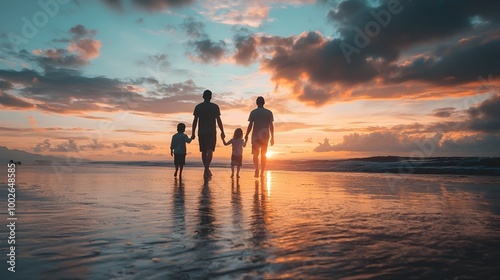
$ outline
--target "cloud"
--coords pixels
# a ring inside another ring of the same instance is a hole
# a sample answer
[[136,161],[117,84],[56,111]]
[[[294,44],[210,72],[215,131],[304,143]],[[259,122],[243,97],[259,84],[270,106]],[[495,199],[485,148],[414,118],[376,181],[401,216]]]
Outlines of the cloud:
[[170,63],[169,58],[167,54],[159,53],[158,54],[147,56],[145,59],[138,62],[138,65],[146,69],[147,72],[153,77],[160,77],[160,76],[165,74],[169,68],[170,67]]
[[496,157],[500,156],[500,148],[498,144],[500,141],[500,136],[493,134],[476,134],[474,135],[466,136],[456,139],[447,139],[441,142],[438,150],[439,154],[450,155],[475,156]]
[[220,39],[218,42],[213,41],[210,39],[203,39],[205,40],[189,41],[188,45],[192,50],[192,56],[193,60],[197,61],[198,60],[204,63],[211,63],[220,61],[224,56],[226,52],[226,43]]
[[33,150],[35,152],[44,152],[48,151],[51,152],[78,152],[79,150],[78,146],[77,145],[73,139],[69,139],[64,142],[58,144],[54,147],[51,143],[49,139],[46,139],[40,143],[37,144]]
[[85,144],[80,145],[72,138],[63,141],[58,143],[54,145],[50,139],[46,139],[36,145],[33,149],[34,152],[64,152],[95,151],[111,150],[116,149],[122,147],[135,148],[139,150],[146,151],[150,151],[156,149],[156,146],[149,144],[139,144],[127,142],[118,143],[114,143],[111,145],[107,145],[96,139],[86,139]]
[[10,83],[6,81],[0,80],[0,90],[8,90],[13,88],[13,85]]
[[324,139],[324,142],[319,144],[314,150],[316,152],[341,151],[357,151],[370,152],[385,153],[389,152],[396,153],[409,152],[415,149],[418,149],[417,143],[422,142],[429,141],[429,139],[440,139],[441,135],[437,134],[432,138],[411,138],[407,136],[389,132],[374,132],[372,133],[364,134],[354,133],[343,136],[343,140],[337,144],[330,144],[328,138]]
[[476,107],[472,107],[468,109],[469,117],[470,129],[478,131],[491,132],[500,132],[500,95],[497,94],[486,100]]
[[483,38],[476,38],[469,40],[466,44],[454,45],[450,47],[442,47],[437,49],[425,56],[419,55],[404,61],[392,69],[388,78],[389,82],[393,82],[398,83],[406,81],[420,81],[442,85],[453,85],[471,82],[477,82],[479,76],[484,75],[492,75],[496,77],[500,74],[500,62],[491,58],[495,56],[500,48],[500,38],[487,41]]
[[253,27],[258,27],[268,20],[270,7],[261,1],[246,1],[242,0],[228,1],[220,1],[210,0],[208,1],[203,1],[202,4],[203,8],[200,13],[212,21],[232,25],[245,25]]
[[154,145],[148,144],[142,144],[130,143],[126,141],[125,142],[119,143],[113,143],[113,148],[125,147],[129,147],[136,148],[140,150],[145,150],[147,151],[152,150],[156,148]]
[[242,35],[235,35],[234,39],[236,51],[233,58],[237,64],[245,65],[249,65],[255,62],[259,58],[259,54],[257,49],[258,45],[258,41],[254,36]]
[[[110,112],[125,111],[138,114],[142,113],[153,114],[191,113],[195,105],[202,101],[202,93],[205,88],[199,87],[191,80],[170,84],[161,83],[153,78],[140,78],[133,80],[125,80],[102,77],[88,77],[76,70],[62,69],[48,69],[42,74],[32,70],[25,69],[20,71],[0,69],[0,79],[16,85],[20,95],[36,105],[38,110],[63,114],[81,115],[87,112]],[[3,91],[2,100],[4,106],[8,105],[14,108],[30,108],[31,105]],[[234,109],[241,108],[245,105],[229,99],[222,99],[217,101],[220,107]],[[39,82],[32,83],[35,77]]]
[[141,8],[150,11],[159,11],[172,7],[178,7],[191,4],[194,3],[194,0],[132,0],[132,3]]
[[96,139],[93,139],[89,141],[89,144],[80,146],[79,149],[85,151],[93,151],[102,150],[106,150],[111,148],[111,146],[103,144],[103,143]]
[[[434,98],[438,96],[459,96],[477,94],[474,90],[478,82],[478,76],[491,74],[496,78],[500,72],[500,62],[491,58],[496,56],[496,50],[500,48],[500,17],[498,1],[483,1],[479,2],[446,0],[437,2],[432,0],[412,1],[401,1],[400,6],[389,8],[391,1],[342,0],[327,14],[338,35],[332,38],[315,31],[284,37],[253,34],[246,29],[239,30],[234,37],[235,49],[233,57],[236,64],[249,65],[259,61],[261,70],[270,73],[277,91],[285,90],[294,95],[297,100],[312,106],[319,106],[338,101],[381,98]],[[456,89],[445,91],[437,87],[448,85],[464,85],[461,90]],[[492,83],[498,84],[498,77]]]
[[225,42],[223,40],[215,41],[209,38],[208,34],[205,31],[205,27],[204,23],[195,19],[191,17],[186,19],[181,25],[181,28],[185,31],[187,36],[191,39],[186,43],[189,49],[188,56],[190,58],[194,61],[198,61],[204,63],[216,63],[222,59],[225,55],[227,51],[227,47]]
[[[34,60],[43,68],[57,67],[70,68],[76,67],[77,68],[88,64],[92,60],[96,58],[100,55],[100,49],[102,45],[100,41],[94,39],[97,33],[95,30],[88,30],[82,25],[77,25],[69,29],[69,33],[72,37],[69,39],[65,38],[55,41],[62,42],[67,42],[68,44],[67,49],[59,48],[43,50],[39,49],[31,51],[35,55]],[[28,56],[25,53],[24,56]]]
[[29,122],[30,126],[32,129],[36,129],[37,120],[32,116],[29,116]]
[[0,104],[3,108],[18,109],[34,109],[36,106],[28,102],[13,95],[11,95],[7,93],[0,90]]
[[123,11],[123,4],[121,0],[100,0],[103,2],[109,7],[117,11]]
[[447,107],[445,108],[440,108],[434,109],[432,115],[436,117],[443,118],[447,118],[452,116],[455,112],[455,108],[453,107]]
[[410,136],[408,135],[388,131],[384,132],[362,133],[364,134],[355,133],[344,135],[342,141],[332,144],[327,137],[313,149],[314,152],[329,152],[333,151],[340,152],[363,152],[375,155],[396,155],[412,157],[457,156],[500,156],[500,148],[498,144],[500,140],[500,135],[479,133],[462,136],[445,135],[441,133],[437,133],[431,136],[419,135]]
[[209,36],[205,33],[204,27],[205,29],[205,24],[201,21],[195,20],[194,18],[190,17],[185,19],[181,25],[181,27],[189,37],[194,38],[201,38]]

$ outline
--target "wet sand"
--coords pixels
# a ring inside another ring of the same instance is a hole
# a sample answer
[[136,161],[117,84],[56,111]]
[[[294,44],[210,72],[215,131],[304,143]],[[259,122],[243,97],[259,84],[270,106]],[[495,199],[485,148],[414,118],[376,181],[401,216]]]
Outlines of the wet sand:
[[[268,171],[263,179],[253,179],[253,170],[243,169],[239,180],[231,180],[229,169],[213,168],[214,177],[209,181],[203,181],[202,169],[186,167],[182,181],[174,179],[172,168],[101,165],[82,165],[59,180],[50,167],[23,167],[18,169],[18,183],[17,273],[11,274],[5,265],[0,272],[0,279],[360,279],[364,278],[397,279],[421,278],[458,279],[472,278],[493,279],[500,273],[500,187],[498,177],[422,175],[405,176],[376,174],[281,171]],[[6,231],[2,228],[1,250],[6,251]],[[0,197],[6,197],[6,182],[1,182]],[[2,198],[2,208],[6,210],[7,206]]]

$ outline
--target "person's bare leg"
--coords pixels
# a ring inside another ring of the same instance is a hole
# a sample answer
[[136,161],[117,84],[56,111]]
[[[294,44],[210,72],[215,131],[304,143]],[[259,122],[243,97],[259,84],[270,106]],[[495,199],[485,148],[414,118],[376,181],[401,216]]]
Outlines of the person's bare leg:
[[259,176],[259,157],[258,159],[259,155],[258,152],[253,154],[253,161],[255,169],[255,172],[254,177],[258,178]]
[[202,159],[202,162],[205,168],[206,168],[206,151],[202,151],[201,155]]
[[213,157],[213,151],[209,150],[207,151],[206,160],[206,170],[208,170],[209,175],[212,175],[209,168]]
[[213,153],[213,151],[209,150],[207,150],[202,152],[202,161],[204,165],[205,170],[204,171],[204,175],[206,176],[210,176],[212,175],[209,169],[211,161],[212,161]]
[[267,156],[266,158],[267,149],[263,148],[262,147],[261,154],[261,171],[260,176],[263,177],[264,177],[264,174],[267,162]]
[[180,165],[180,169],[179,172],[180,170],[179,175],[180,180],[182,177],[183,165]]
[[234,176],[234,165],[231,165],[231,178],[235,177]]
[[177,177],[177,175],[179,167],[178,165],[175,165],[175,168],[174,177]]
[[237,166],[237,178],[240,178],[240,174],[239,176],[240,172],[241,166]]

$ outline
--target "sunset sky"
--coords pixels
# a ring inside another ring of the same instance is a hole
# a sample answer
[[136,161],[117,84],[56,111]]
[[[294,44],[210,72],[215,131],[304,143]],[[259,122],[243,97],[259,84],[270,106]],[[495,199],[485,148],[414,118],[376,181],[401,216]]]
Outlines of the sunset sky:
[[[202,94],[205,89],[213,90],[213,101],[220,106],[226,134],[230,138],[237,127],[246,129],[248,116],[258,96],[266,97],[266,107],[273,111],[275,119],[275,146],[271,148],[274,158],[332,159],[384,155],[417,156],[500,156],[500,1],[430,0],[409,1],[319,0],[216,1],[174,0],[113,0],[97,1],[41,0],[37,1],[4,1],[0,10],[0,145],[33,153],[60,156],[75,156],[95,160],[171,160],[168,148],[178,122],[184,122],[190,136],[194,105],[203,101]],[[217,158],[229,158],[231,149],[219,141],[215,154]],[[198,143],[188,144],[189,160],[199,159]],[[246,148],[244,156],[249,160],[251,148]]]

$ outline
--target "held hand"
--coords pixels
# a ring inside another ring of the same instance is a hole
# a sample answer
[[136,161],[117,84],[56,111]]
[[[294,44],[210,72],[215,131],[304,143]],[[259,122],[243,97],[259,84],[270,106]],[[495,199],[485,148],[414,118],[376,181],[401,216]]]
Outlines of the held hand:
[[173,151],[171,151],[171,156],[173,156]]
[[194,140],[195,139],[195,135],[193,134],[192,133],[191,139]]
[[270,141],[271,146],[275,145],[274,144],[274,137],[272,137]]
[[221,138],[224,139],[225,139],[225,135],[224,132],[221,132]]

